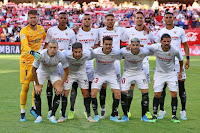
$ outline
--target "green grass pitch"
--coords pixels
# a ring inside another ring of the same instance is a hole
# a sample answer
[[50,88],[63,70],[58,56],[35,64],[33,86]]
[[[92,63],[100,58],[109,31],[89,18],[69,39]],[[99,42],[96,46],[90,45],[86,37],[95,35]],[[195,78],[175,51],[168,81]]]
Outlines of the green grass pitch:
[[[88,123],[83,114],[84,111],[83,98],[79,89],[75,107],[75,118],[72,120],[67,120],[66,122],[57,124],[53,124],[47,120],[47,112],[46,85],[43,89],[42,96],[42,111],[43,119],[42,123],[38,124],[33,123],[34,117],[29,114],[28,112],[31,107],[31,95],[33,88],[31,83],[27,101],[26,112],[27,122],[19,122],[20,116],[20,93],[21,87],[19,75],[19,59],[20,55],[0,55],[0,133],[11,132],[11,133],[16,132],[39,132],[74,132],[72,133],[83,132],[93,133],[102,132],[116,133],[121,132],[122,133],[129,132],[168,132],[172,132],[176,133],[181,132],[193,132],[195,133],[200,132],[200,123],[198,119],[200,118],[199,112],[200,106],[200,90],[199,86],[200,78],[200,57],[191,57],[190,64],[190,69],[186,70],[187,76],[186,84],[187,98],[187,116],[188,120],[185,121],[181,120],[181,123],[177,124],[171,122],[171,99],[168,90],[167,92],[165,104],[165,109],[167,113],[164,119],[160,120],[156,123],[145,123],[140,120],[141,116],[141,95],[139,90],[136,87],[134,91],[134,96],[131,108],[132,118],[128,122],[124,123],[116,123],[109,120],[112,104],[112,98],[111,93],[109,87],[107,90],[106,107],[107,111],[105,120],[101,120],[97,123]],[[153,73],[155,66],[155,57],[150,57],[150,73],[151,79],[149,96],[150,98],[150,111],[152,114],[153,96],[153,92],[152,83]],[[180,120],[180,108],[181,110],[180,98],[178,98],[178,108],[177,115]],[[60,116],[59,111],[60,106],[56,114],[57,120]],[[119,107],[119,115],[122,116],[121,104]],[[68,99],[67,116],[69,111],[69,97]],[[93,116],[94,116],[92,108],[91,110]],[[123,61],[120,62],[123,64]]]

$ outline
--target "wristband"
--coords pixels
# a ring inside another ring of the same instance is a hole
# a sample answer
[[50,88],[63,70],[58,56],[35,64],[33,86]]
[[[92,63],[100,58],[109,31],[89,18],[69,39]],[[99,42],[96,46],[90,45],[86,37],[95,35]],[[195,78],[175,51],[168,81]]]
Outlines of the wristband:
[[28,52],[32,55],[34,55],[35,51],[31,50]]
[[186,59],[190,59],[190,56],[186,56]]

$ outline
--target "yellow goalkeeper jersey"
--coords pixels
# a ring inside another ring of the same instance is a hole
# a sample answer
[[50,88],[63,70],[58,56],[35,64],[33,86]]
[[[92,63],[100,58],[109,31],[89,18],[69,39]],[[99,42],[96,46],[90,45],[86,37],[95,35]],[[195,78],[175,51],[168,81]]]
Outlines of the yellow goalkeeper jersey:
[[37,30],[35,31],[30,28],[28,24],[26,27],[22,28],[22,30],[20,32],[21,48],[21,52],[20,63],[22,63],[22,62],[27,64],[28,65],[32,65],[32,64],[34,60],[34,59],[33,55],[29,54],[29,51],[32,50],[36,51],[40,50],[42,42],[45,39],[46,35],[45,30],[43,26],[37,25]]

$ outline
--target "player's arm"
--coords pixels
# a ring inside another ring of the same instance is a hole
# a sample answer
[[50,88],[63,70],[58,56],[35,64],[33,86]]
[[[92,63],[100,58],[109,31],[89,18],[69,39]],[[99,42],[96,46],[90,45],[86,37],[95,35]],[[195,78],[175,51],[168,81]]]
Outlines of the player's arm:
[[186,42],[182,43],[183,45],[186,57],[187,61],[186,59],[185,68],[186,69],[188,69],[190,65],[190,63],[189,58],[190,60],[189,56],[190,58],[189,54],[190,56],[189,49],[189,44]]
[[183,78],[182,77],[183,63],[183,57],[180,51],[177,49],[177,52],[176,57],[179,59],[180,69],[178,76],[179,79]]
[[33,50],[29,47],[28,42],[27,35],[25,31],[23,29],[20,33],[20,36],[21,44],[25,51],[26,52],[34,56],[34,57],[37,61],[41,56],[40,53]]
[[60,86],[62,87],[64,83],[68,77],[69,73],[69,65],[67,59],[66,60],[67,55],[67,51],[65,51],[65,52],[61,54],[61,60],[60,60],[64,70],[64,74],[61,80],[61,82]]
[[45,40],[45,44],[43,48],[44,49],[46,49],[48,45],[48,43],[52,38],[51,34],[50,33],[50,29],[48,29],[46,36],[44,42]]
[[37,71],[36,73],[37,69],[37,68],[33,66],[32,71],[33,78],[35,82],[35,94],[41,94],[42,90],[42,85],[40,85],[37,77]]

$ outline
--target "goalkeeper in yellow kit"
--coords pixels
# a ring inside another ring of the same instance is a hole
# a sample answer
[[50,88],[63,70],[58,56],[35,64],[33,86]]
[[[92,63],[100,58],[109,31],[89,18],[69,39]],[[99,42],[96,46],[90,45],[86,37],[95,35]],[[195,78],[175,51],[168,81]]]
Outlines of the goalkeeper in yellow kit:
[[[29,84],[32,80],[33,82],[32,71],[32,66],[34,59],[38,59],[42,56],[36,51],[40,50],[42,42],[45,38],[46,36],[45,31],[43,27],[39,25],[37,25],[39,18],[38,14],[36,10],[30,10],[28,13],[28,20],[29,24],[20,31],[21,47],[20,67],[20,81],[22,85],[20,96],[21,116],[20,121],[26,121],[25,109],[29,87]],[[33,90],[32,97],[32,107],[30,111],[31,114],[36,118],[37,118],[37,114],[35,112],[34,93],[34,91]]]

